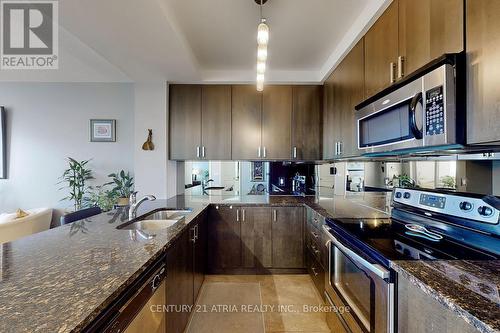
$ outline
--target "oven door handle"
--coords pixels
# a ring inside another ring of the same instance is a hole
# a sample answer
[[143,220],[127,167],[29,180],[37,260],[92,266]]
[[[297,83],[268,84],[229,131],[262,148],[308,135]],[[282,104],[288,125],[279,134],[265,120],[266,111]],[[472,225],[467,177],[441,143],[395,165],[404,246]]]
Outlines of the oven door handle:
[[421,129],[418,128],[416,122],[416,108],[418,103],[424,104],[422,100],[423,98],[422,92],[417,92],[414,96],[411,101],[409,106],[410,114],[410,128],[415,138],[419,140],[422,139],[423,134]]
[[348,257],[352,260],[360,264],[361,266],[370,271],[379,277],[383,279],[388,279],[390,276],[390,272],[382,266],[378,264],[374,264],[370,263],[350,249],[345,246],[341,243],[332,235],[330,231],[331,229],[323,224],[323,228],[334,245],[340,250]]

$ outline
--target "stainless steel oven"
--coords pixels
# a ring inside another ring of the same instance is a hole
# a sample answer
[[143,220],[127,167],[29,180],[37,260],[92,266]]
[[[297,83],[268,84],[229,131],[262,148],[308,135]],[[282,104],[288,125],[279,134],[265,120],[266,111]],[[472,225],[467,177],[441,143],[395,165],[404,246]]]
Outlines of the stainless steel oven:
[[326,297],[333,307],[338,310],[330,321],[336,322],[335,326],[338,331],[353,332],[366,332],[375,333],[394,332],[395,301],[394,288],[394,274],[388,269],[368,258],[364,257],[340,242],[329,227],[324,225],[324,232],[328,235],[329,265],[325,283]]
[[403,81],[388,88],[364,102],[356,107],[356,122],[358,137],[358,148],[367,154],[405,150],[415,150],[450,147],[459,148],[465,143],[465,105],[461,89],[463,85],[463,70],[459,63],[460,55],[449,55],[439,59],[418,71]]

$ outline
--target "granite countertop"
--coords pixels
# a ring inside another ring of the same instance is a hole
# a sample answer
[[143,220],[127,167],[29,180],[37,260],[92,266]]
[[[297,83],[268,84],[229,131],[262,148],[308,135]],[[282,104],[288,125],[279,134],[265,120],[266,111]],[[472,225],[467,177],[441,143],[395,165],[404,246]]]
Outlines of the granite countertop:
[[398,274],[407,279],[428,295],[457,314],[482,333],[500,332],[500,261],[482,261],[448,260],[420,261],[394,261],[390,265]]
[[[72,332],[81,330],[87,325],[122,292],[149,266],[153,263],[209,204],[281,205],[285,206],[306,204],[327,217],[377,217],[385,214],[384,210],[387,206],[386,196],[367,194],[350,197],[330,199],[313,197],[265,196],[250,196],[232,197],[212,196],[194,197],[178,196],[170,199],[144,203],[139,209],[138,216],[159,208],[172,208],[176,209],[189,208],[193,210],[184,221],[176,224],[170,228],[158,231],[152,240],[145,240],[139,237],[132,237],[130,230],[116,230],[117,226],[127,221],[127,210],[117,210],[26,237],[12,242],[0,245],[0,332]],[[368,208],[374,204],[376,209]]]

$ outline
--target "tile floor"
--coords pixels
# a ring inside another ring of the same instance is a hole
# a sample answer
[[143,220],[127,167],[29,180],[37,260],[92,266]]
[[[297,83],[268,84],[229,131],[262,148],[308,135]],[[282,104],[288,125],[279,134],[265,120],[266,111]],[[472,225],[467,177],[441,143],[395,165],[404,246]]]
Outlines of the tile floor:
[[247,333],[288,332],[329,333],[330,331],[326,323],[326,315],[313,307],[324,304],[312,281],[308,275],[208,275],[199,296],[196,307],[186,331],[190,333]]

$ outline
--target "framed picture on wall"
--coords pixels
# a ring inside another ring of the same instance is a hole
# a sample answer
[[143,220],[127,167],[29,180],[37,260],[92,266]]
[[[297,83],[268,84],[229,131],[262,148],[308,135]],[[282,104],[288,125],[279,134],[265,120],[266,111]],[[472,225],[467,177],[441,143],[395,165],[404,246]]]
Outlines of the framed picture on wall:
[[112,119],[90,119],[90,142],[116,142],[116,120]]
[[252,172],[251,176],[251,180],[254,182],[260,182],[264,181],[264,162],[258,161],[256,162],[251,162],[251,172]]
[[5,110],[3,106],[0,106],[0,179],[6,179],[7,177],[7,157],[6,136],[6,114]]

